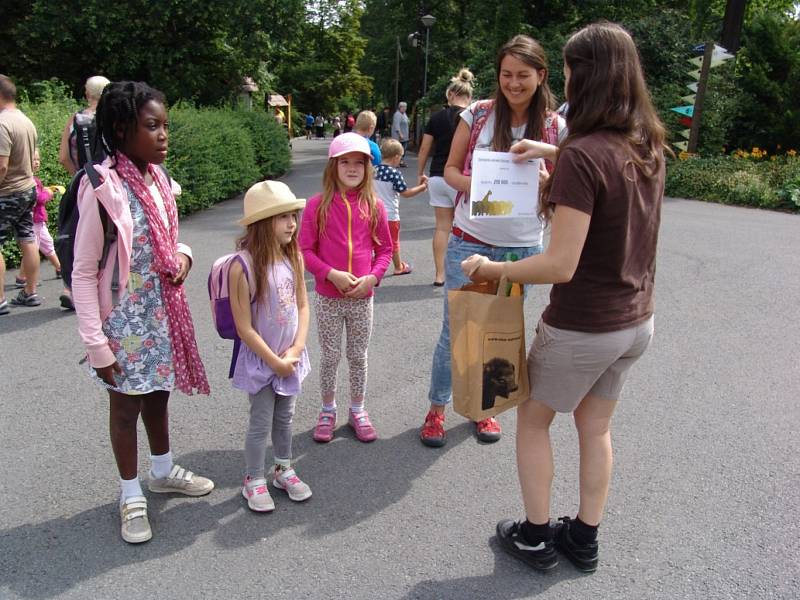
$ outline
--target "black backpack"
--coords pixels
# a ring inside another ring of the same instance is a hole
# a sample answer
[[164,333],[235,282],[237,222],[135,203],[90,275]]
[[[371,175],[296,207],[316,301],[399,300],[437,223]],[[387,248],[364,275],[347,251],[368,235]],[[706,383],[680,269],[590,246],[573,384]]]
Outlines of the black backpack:
[[[54,244],[57,256],[61,264],[61,275],[66,287],[71,289],[74,257],[74,246],[79,217],[78,202],[78,191],[82,178],[86,175],[94,189],[100,185],[99,177],[90,160],[84,167],[75,174],[60,201],[57,223],[57,234]],[[117,231],[102,203],[97,202],[104,234],[104,240],[102,253],[97,270],[101,270],[105,267],[110,247],[117,237]]]
[[[70,134],[70,141],[69,145],[70,157],[80,170],[83,168],[87,162],[101,163],[106,157],[106,153],[101,143],[99,143],[95,115],[87,115],[79,112],[74,115],[72,131]],[[78,156],[73,156],[73,138],[75,142],[75,151]]]
[[[90,161],[73,177],[60,201],[57,223],[57,235],[54,241],[55,250],[61,265],[61,275],[66,287],[71,288],[73,264],[74,260],[74,246],[79,217],[78,202],[77,204],[79,185],[85,174],[95,190],[100,184],[99,175]],[[98,265],[98,271],[102,270],[106,264],[110,247],[117,238],[117,230],[110,218],[104,206],[98,200],[98,208],[104,234],[104,241],[101,256]],[[171,177],[164,164],[158,166],[169,181]]]

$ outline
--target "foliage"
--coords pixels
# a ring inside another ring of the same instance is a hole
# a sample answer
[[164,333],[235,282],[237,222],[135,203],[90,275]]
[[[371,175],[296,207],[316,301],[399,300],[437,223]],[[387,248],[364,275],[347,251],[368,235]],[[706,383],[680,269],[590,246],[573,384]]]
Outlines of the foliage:
[[165,92],[170,100],[191,99],[203,104],[214,104],[237,96],[243,75],[251,75],[263,87],[270,83],[269,73],[280,60],[279,46],[291,35],[292,27],[301,20],[305,9],[302,0],[221,0],[217,2],[198,0],[166,0],[156,3],[145,0],[111,3],[100,0],[85,0],[80,3],[58,3],[47,0],[31,0],[17,3],[9,19],[3,23],[0,38],[0,72],[10,74],[23,84],[55,76],[68,83],[76,95],[81,95],[84,79],[101,72],[113,80],[129,79],[144,80]]
[[755,147],[749,152],[739,150],[728,156],[700,157],[696,156],[670,162],[667,170],[666,193],[671,196],[694,198],[721,203],[743,205],[800,212],[800,160],[793,149],[783,155],[770,155],[764,150]]
[[[182,185],[183,193],[178,199],[179,212],[184,215],[209,206],[239,193],[257,180],[278,176],[289,168],[290,156],[285,130],[277,124],[272,116],[260,110],[248,111],[225,109],[197,108],[187,104],[180,104],[170,109],[170,152],[166,165],[172,177]],[[33,121],[39,133],[40,152],[42,165],[38,175],[45,185],[55,184],[68,185],[69,176],[58,162],[58,148],[62,130],[71,115],[78,107],[74,101],[58,94],[59,87],[49,84],[36,88],[49,90],[38,95],[39,101],[35,103],[23,102],[19,106]],[[18,265],[20,257],[17,244],[11,240],[3,246],[2,252],[9,266]],[[54,234],[58,204],[57,199],[48,204],[50,230]],[[35,95],[26,91],[25,98]]]

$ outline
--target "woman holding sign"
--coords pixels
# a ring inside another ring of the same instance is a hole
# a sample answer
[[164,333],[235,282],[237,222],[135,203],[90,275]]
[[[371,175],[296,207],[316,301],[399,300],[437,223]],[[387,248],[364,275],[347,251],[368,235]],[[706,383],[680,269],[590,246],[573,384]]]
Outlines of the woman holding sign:
[[[463,262],[463,272],[477,282],[505,277],[518,283],[554,283],[528,358],[532,398],[518,407],[517,460],[527,520],[502,520],[497,526],[498,537],[505,550],[538,569],[549,569],[557,565],[557,548],[582,571],[593,572],[598,564],[597,530],[606,502],[612,466],[609,424],[629,369],[644,352],[653,336],[653,297],[656,250],[665,173],[665,131],[651,103],[634,42],[624,29],[611,23],[589,25],[569,38],[564,50],[569,135],[559,149],[554,173],[541,197],[540,213],[552,226],[551,239],[545,253],[514,263],[498,263],[476,254]],[[553,461],[548,430],[556,412],[573,412],[580,443],[580,503],[576,518],[562,517],[554,526],[549,523]],[[551,149],[526,139],[510,148],[522,160],[548,155]]]
[[[445,256],[445,281],[447,289],[457,289],[470,281],[460,269],[460,262],[475,253],[495,260],[503,260],[512,253],[519,259],[540,253],[542,249],[542,223],[534,213],[528,218],[500,219],[471,219],[469,200],[473,152],[477,149],[508,152],[514,142],[527,138],[543,141],[552,146],[552,155],[555,156],[555,145],[565,132],[565,122],[553,112],[554,102],[547,82],[548,70],[545,54],[539,43],[527,36],[518,35],[507,42],[499,51],[496,62],[496,89],[494,99],[475,102],[461,112],[444,172],[445,181],[459,193],[456,199],[453,225]],[[450,336],[447,298],[445,294],[442,329],[433,357],[429,396],[430,408],[420,433],[422,444],[438,447],[445,444],[444,410],[452,397]],[[493,417],[475,423],[478,440],[488,443],[500,440],[501,428]]]

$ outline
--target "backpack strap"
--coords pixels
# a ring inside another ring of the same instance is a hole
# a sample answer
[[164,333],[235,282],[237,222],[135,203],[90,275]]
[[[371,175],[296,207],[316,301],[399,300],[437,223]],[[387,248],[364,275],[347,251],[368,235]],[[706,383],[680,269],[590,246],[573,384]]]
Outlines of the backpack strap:
[[[493,108],[494,100],[484,100],[476,103],[473,111],[473,119],[470,132],[470,138],[467,151],[462,168],[462,175],[471,176],[471,167],[473,154],[477,143],[478,138]],[[458,191],[455,201],[455,205],[457,206],[466,193]]]
[[[251,306],[256,303],[250,283],[250,274],[249,261],[246,255],[241,252],[236,252],[230,261],[236,261],[240,263],[247,281],[250,292],[251,300]],[[234,339],[234,343],[228,377],[230,379],[233,377],[238,357],[241,347],[241,338],[237,335]],[[229,273],[229,269],[220,269],[220,278],[223,271]],[[228,296],[230,299],[230,281],[228,281]]]
[[[546,116],[545,122],[543,126],[542,137],[542,141],[551,145],[558,146],[559,136],[559,115],[555,112],[549,111]],[[555,164],[545,158],[545,165],[549,173],[552,173]]]

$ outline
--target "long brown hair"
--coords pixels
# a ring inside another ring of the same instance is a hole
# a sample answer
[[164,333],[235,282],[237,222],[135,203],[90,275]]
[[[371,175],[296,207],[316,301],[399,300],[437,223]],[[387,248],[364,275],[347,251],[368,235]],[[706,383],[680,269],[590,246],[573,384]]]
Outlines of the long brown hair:
[[[629,33],[619,25],[607,22],[599,22],[587,26],[572,35],[563,49],[564,61],[570,72],[566,88],[568,107],[566,119],[568,136],[560,146],[561,151],[577,138],[599,131],[612,131],[621,134],[627,142],[630,152],[623,168],[633,167],[649,178],[654,177],[664,165],[664,151],[671,151],[665,145],[665,129],[654,108],[645,80],[636,46]],[[543,191],[539,214],[547,218],[552,207],[546,202],[550,186],[546,185]]]
[[[365,175],[361,183],[356,187],[357,193],[357,203],[362,215],[369,219],[371,236],[374,242],[378,245],[379,241],[377,234],[378,220],[377,197],[374,191],[373,178],[373,170],[369,159],[364,154]],[[316,217],[319,237],[323,235],[326,227],[328,210],[337,190],[343,198],[346,198],[346,193],[344,188],[338,180],[337,168],[339,158],[334,157],[329,159],[323,174],[323,186],[322,199],[319,205]]]
[[[297,233],[300,228],[296,229],[289,243],[282,247],[274,233],[274,215],[248,225],[243,235],[238,238],[236,245],[238,250],[246,250],[251,257],[255,281],[255,299],[267,299],[269,294],[269,281],[267,272],[275,263],[285,259],[289,262],[294,275],[295,291],[296,297],[300,298],[301,286],[305,287],[303,262],[297,239]],[[295,211],[299,222],[299,211]]]
[[552,109],[554,102],[548,83],[549,70],[544,50],[538,42],[529,36],[517,35],[512,38],[501,47],[496,57],[496,89],[494,95],[495,100],[494,104],[495,126],[492,142],[492,151],[508,151],[512,143],[512,113],[508,102],[502,92],[500,81],[501,65],[504,58],[510,55],[531,67],[538,72],[544,71],[544,75],[528,107],[527,122],[524,137],[526,139],[541,140],[547,111]]

